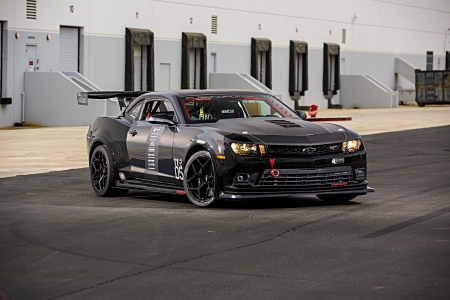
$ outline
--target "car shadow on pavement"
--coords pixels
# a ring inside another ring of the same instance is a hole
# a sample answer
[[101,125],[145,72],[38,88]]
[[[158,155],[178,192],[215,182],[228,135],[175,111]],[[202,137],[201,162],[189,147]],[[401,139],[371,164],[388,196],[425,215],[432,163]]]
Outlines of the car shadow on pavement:
[[[206,209],[283,209],[300,208],[336,206],[343,206],[358,205],[362,203],[356,201],[336,202],[337,203],[323,201],[314,196],[298,197],[293,196],[289,197],[275,197],[254,199],[236,200],[221,200]],[[172,195],[143,192],[131,191],[125,196],[138,200],[151,201],[158,205],[169,209],[174,208],[178,209],[182,208],[189,209],[187,208],[198,209],[195,205],[190,203],[187,197],[179,195]]]

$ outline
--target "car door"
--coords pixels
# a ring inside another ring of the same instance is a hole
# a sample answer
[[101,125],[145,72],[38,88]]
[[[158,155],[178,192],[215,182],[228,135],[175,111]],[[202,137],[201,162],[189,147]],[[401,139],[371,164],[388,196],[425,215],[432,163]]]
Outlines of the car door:
[[131,108],[129,112],[129,116],[134,119],[127,136],[127,147],[129,155],[131,168],[131,172],[136,179],[155,181],[168,181],[164,179],[173,167],[173,163],[172,148],[174,133],[176,126],[161,123],[149,122],[147,118],[151,115],[158,117],[163,117],[166,99],[162,98],[147,98],[142,101],[139,108]]
[[146,159],[147,141],[147,137],[150,132],[151,128],[151,124],[142,119],[143,112],[143,108],[145,103],[145,98],[126,111],[126,117],[131,123],[130,129],[129,129],[126,140],[127,150],[130,162],[130,170],[133,176],[138,179],[145,179]]
[[[180,164],[179,160],[175,161],[173,155],[173,143],[175,134],[178,130],[178,125],[164,125],[164,128],[161,128],[162,132],[159,136],[159,140],[155,141],[157,145],[156,153],[157,161],[157,176],[159,182],[172,185],[178,185],[182,184],[182,175],[180,176],[180,168],[176,169],[176,164]],[[168,119],[177,124],[179,119],[173,107],[173,105],[169,99],[163,98],[164,100],[157,108],[153,115],[154,117]],[[149,143],[153,142],[150,138]]]

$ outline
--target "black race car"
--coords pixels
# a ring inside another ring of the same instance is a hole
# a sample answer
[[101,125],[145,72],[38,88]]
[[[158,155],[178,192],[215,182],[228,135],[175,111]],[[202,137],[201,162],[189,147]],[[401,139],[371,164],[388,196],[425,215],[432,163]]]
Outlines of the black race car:
[[[126,194],[129,189],[137,189],[186,195],[193,204],[204,207],[210,205],[218,199],[231,199],[273,197],[297,195],[317,195],[321,200],[346,201],[375,190],[367,186],[366,150],[359,134],[340,125],[307,122],[305,113],[300,111],[295,112],[271,95],[259,92],[240,90],[182,90],[167,92],[95,92],[78,94],[78,103],[87,105],[89,98],[105,99],[117,97],[123,110],[116,117],[98,117],[94,119],[87,132],[87,146],[92,186],[98,196],[117,196]],[[126,106],[126,100],[137,97]]]

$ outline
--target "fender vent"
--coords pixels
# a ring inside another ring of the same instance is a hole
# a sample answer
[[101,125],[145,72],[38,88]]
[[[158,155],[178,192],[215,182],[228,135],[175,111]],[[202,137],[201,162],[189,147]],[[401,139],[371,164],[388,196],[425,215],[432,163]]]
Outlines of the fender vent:
[[302,128],[304,127],[300,125],[290,121],[284,120],[266,120],[266,122],[283,127],[284,128],[292,128],[296,127],[298,128]]

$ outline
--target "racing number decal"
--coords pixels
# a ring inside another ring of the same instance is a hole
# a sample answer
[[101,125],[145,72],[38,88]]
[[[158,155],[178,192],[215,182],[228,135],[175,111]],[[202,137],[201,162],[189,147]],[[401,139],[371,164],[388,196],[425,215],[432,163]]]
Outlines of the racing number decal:
[[175,178],[179,180],[183,180],[183,169],[182,160],[180,159],[174,159],[174,166],[175,174]]

